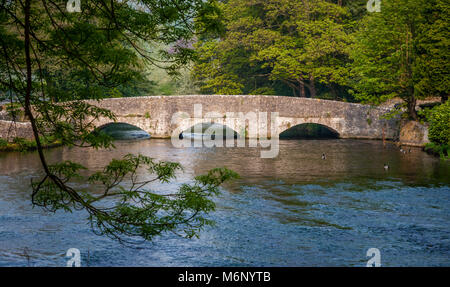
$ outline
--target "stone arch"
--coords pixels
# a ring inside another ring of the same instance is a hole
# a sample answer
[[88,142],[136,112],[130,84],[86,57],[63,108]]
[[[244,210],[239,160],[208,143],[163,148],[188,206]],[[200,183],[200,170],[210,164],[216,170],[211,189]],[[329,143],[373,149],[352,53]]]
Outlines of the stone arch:
[[279,138],[284,139],[293,139],[297,138],[306,139],[331,139],[340,137],[339,133],[335,130],[327,126],[321,124],[313,123],[305,123],[296,125],[286,130],[279,134]]
[[101,119],[95,121],[94,124],[96,129],[100,129],[110,124],[118,123],[121,124],[128,124],[134,126],[143,130],[152,135],[153,133],[152,124],[149,120],[144,117],[138,115],[134,116],[135,115],[131,116],[127,115],[125,116],[117,115],[116,120],[117,121],[112,121],[111,119],[107,118],[99,118]]
[[188,123],[187,122],[183,125],[181,126],[184,126],[183,132],[187,133],[188,132],[195,132],[193,129],[197,126],[202,125],[201,130],[202,128],[202,132],[211,132],[211,129],[216,131],[220,130],[220,132],[223,136],[227,136],[231,135],[235,138],[237,138],[241,137],[240,133],[231,127],[223,123],[219,123],[205,119],[207,120],[197,121],[193,121],[193,120]]
[[337,137],[341,138],[344,128],[345,120],[340,118],[328,118],[324,119],[320,118],[285,118],[278,122],[278,136],[284,132],[292,128],[305,124],[316,124],[322,126],[326,128],[337,135]]
[[104,131],[106,130],[109,134],[115,138],[120,135],[129,137],[137,139],[140,138],[149,138],[151,137],[151,133],[150,133],[144,129],[136,125],[130,123],[124,122],[108,122],[110,123],[105,123],[97,126],[95,130],[98,131]]

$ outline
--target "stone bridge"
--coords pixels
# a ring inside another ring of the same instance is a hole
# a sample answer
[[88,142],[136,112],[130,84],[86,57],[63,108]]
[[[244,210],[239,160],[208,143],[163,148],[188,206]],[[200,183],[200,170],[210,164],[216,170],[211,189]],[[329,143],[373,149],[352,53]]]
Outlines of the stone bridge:
[[[199,123],[213,122],[223,124],[233,129],[241,135],[244,133],[246,137],[251,138],[269,136],[277,136],[286,130],[297,125],[308,123],[320,124],[339,134],[339,138],[382,139],[384,130],[386,140],[397,137],[398,131],[398,124],[396,120],[385,120],[380,117],[390,109],[359,104],[316,99],[274,96],[238,95],[191,95],[189,96],[156,96],[125,98],[113,98],[100,101],[87,101],[90,103],[110,110],[115,113],[117,118],[116,122],[127,123],[138,127],[147,132],[154,138],[167,138],[193,126]],[[28,123],[19,123],[11,133],[10,122],[0,120],[0,138],[19,136],[29,138],[32,133]],[[108,119],[101,119],[95,123],[97,127],[101,127],[112,122]],[[276,117],[271,117],[271,113],[278,113]]]

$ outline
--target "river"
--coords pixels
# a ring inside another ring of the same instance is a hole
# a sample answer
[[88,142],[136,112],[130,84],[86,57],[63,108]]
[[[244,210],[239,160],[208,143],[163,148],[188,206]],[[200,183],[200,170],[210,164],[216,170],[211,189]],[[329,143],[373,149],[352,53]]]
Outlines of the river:
[[[87,213],[82,211],[49,213],[31,205],[30,180],[41,173],[37,153],[0,153],[0,266],[65,266],[68,259],[65,255],[68,248],[78,248],[81,252],[81,266],[365,266],[368,259],[366,253],[369,248],[380,249],[382,266],[450,266],[450,163],[428,155],[419,149],[412,149],[411,153],[403,154],[393,145],[384,146],[380,141],[348,140],[280,140],[280,154],[275,159],[261,159],[258,148],[174,148],[169,140],[147,139],[136,141],[117,141],[115,150],[99,150],[61,147],[45,151],[50,161],[75,160],[94,170],[98,170],[113,158],[118,158],[130,152],[143,154],[161,160],[180,162],[184,168],[175,182],[164,185],[154,185],[154,189],[173,189],[211,168],[225,166],[239,173],[242,179],[222,186],[220,195],[215,199],[217,210],[209,215],[217,224],[202,231],[199,239],[184,239],[172,234],[166,234],[136,248],[130,248],[110,239],[94,235],[86,219]],[[383,169],[384,163],[390,163],[388,172]],[[321,159],[322,152],[327,154],[326,160]]]

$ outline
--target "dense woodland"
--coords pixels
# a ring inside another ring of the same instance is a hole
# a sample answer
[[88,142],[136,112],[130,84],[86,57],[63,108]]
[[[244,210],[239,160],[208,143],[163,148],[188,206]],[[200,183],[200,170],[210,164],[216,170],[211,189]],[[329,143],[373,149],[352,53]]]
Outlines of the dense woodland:
[[341,1],[312,0],[308,1],[284,0],[232,0],[220,2],[224,17],[225,30],[221,37],[203,37],[196,44],[198,59],[193,73],[202,93],[239,94],[268,94],[378,103],[394,97],[401,97],[409,107],[409,117],[417,119],[414,108],[416,100],[434,96],[447,99],[449,91],[449,29],[448,25],[450,2],[437,0],[391,0],[381,1],[381,12],[367,12],[367,0]]

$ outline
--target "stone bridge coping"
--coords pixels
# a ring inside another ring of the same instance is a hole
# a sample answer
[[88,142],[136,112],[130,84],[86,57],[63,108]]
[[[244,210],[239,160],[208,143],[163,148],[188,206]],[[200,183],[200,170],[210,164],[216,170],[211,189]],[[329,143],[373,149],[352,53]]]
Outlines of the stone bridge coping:
[[372,106],[367,104],[347,102],[333,100],[323,99],[310,98],[292,97],[287,96],[267,95],[222,95],[218,94],[210,95],[160,95],[148,96],[130,97],[112,98],[108,98],[97,100],[93,99],[85,101],[91,101],[100,102],[105,100],[108,101],[131,99],[168,99],[176,97],[177,98],[211,98],[215,97],[220,98],[227,98],[231,97],[240,98],[259,98],[257,99],[266,98],[277,98],[285,100],[288,99],[295,99],[296,101],[315,102],[320,102],[335,103],[339,105],[347,105],[358,107],[365,107],[370,106],[373,108],[389,111],[391,110],[390,107],[380,106]]

